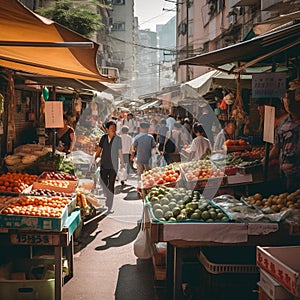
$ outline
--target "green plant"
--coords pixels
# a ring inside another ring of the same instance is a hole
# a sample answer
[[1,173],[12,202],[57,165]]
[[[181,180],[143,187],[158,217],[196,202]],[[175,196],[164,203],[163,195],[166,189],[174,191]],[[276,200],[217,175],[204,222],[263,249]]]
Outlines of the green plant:
[[111,7],[103,4],[102,4],[95,0],[88,1],[82,2],[76,2],[69,0],[59,0],[52,3],[48,8],[38,8],[37,13],[58,23],[88,38],[89,38],[98,30],[104,27],[101,15],[97,13],[97,7],[108,9]]

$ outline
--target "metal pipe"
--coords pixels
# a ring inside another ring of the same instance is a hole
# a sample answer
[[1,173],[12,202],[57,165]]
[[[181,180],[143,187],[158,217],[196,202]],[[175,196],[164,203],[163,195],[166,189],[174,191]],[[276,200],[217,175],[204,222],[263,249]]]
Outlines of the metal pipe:
[[24,47],[46,47],[65,48],[94,48],[94,43],[92,42],[38,42],[20,41],[0,41],[0,46],[5,46]]

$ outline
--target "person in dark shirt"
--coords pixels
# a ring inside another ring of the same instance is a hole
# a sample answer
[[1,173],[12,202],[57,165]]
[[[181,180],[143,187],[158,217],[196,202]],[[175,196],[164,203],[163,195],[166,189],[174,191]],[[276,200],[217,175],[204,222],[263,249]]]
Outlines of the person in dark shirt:
[[100,156],[100,174],[101,182],[106,199],[106,204],[108,208],[108,213],[113,213],[112,207],[113,205],[114,191],[114,187],[119,166],[119,158],[120,160],[120,167],[124,169],[124,163],[122,149],[122,142],[120,137],[116,135],[116,121],[111,120],[106,123],[106,127],[107,133],[102,136],[99,143],[95,156],[95,160]]
[[275,130],[275,142],[273,147],[270,152],[269,159],[279,158],[279,164],[284,188],[290,193],[300,188],[300,87],[296,89],[289,89],[286,93],[286,95],[283,99],[284,106],[288,114],[277,126]]
[[74,128],[68,125],[68,120],[67,116],[63,116],[64,127],[63,128],[59,128],[57,132],[57,140],[58,144],[57,146],[57,150],[64,152],[67,154],[71,153],[72,152],[76,141],[75,132]]

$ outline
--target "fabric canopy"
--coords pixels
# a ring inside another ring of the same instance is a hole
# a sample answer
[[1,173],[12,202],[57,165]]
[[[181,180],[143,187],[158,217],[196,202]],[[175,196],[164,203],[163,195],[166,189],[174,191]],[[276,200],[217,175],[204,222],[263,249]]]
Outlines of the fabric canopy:
[[300,50],[300,23],[273,32],[262,35],[240,43],[223,48],[183,60],[178,63],[182,64],[207,66],[222,70],[222,66],[231,62],[237,62],[231,71],[232,72],[239,72],[249,66],[255,65],[260,62],[262,65],[271,64],[275,61],[276,62],[285,63],[287,57],[295,57],[299,56]]
[[[70,30],[50,20],[40,16],[34,13],[17,0],[0,0],[0,66],[16,70],[44,75],[94,81],[113,82],[113,79],[100,74],[96,64],[97,44]],[[78,43],[91,42],[94,48],[87,49],[72,47],[52,47],[16,46],[20,42],[29,43],[60,43],[65,46],[65,43]],[[15,43],[14,45],[4,46],[5,42]]]
[[[181,85],[181,92],[186,96],[184,97],[189,97],[193,98],[205,95],[211,89],[213,84],[221,85],[228,88],[232,88],[236,87],[236,76],[233,74],[229,74],[217,70],[213,70],[206,73],[190,81],[186,82]],[[246,87],[251,88],[251,83],[252,75],[241,75],[240,77],[241,87]]]

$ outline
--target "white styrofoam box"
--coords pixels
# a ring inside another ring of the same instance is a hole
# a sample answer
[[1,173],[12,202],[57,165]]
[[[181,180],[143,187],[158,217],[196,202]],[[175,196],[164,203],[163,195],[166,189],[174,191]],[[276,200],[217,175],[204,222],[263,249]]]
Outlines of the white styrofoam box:
[[292,246],[270,247],[265,247],[257,246],[257,266],[264,270],[274,278],[278,283],[284,287],[291,293],[298,298],[300,295],[300,259],[299,261],[300,253],[300,246]]
[[273,300],[290,300],[294,299],[293,295],[290,293],[275,280],[267,273],[261,269],[260,270],[260,278],[259,285],[266,294]]

